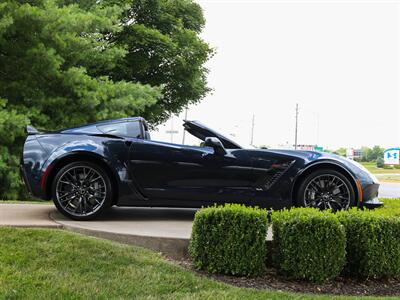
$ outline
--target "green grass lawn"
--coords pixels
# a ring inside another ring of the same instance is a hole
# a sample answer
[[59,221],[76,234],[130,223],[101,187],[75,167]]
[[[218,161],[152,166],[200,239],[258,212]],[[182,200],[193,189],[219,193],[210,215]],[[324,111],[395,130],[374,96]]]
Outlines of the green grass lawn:
[[[309,295],[235,287],[200,276],[173,263],[166,260],[156,253],[137,247],[123,245],[107,241],[82,236],[77,234],[59,230],[31,229],[0,228],[0,299],[158,299],[310,299],[316,296]],[[321,299],[332,299],[332,296],[317,296]],[[334,297],[339,299],[355,299],[355,297]]]
[[[400,169],[396,168],[385,169],[383,168],[377,168],[375,162],[362,162],[361,164],[365,167],[373,174],[380,174],[380,176],[376,176],[380,182],[399,183],[400,183]],[[397,175],[392,175],[392,174],[396,174]]]
[[383,207],[378,209],[380,212],[380,210],[384,210],[390,212],[394,210],[395,209],[400,209],[400,198],[381,198],[380,200],[385,203]]
[[387,169],[383,168],[379,168],[377,167],[375,162],[361,162],[362,165],[373,174],[400,174],[400,169],[396,168],[391,168]]

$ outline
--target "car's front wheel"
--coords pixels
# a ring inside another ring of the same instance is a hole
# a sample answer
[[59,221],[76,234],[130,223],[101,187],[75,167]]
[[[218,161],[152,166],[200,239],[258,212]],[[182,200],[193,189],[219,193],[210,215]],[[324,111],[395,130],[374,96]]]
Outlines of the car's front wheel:
[[95,164],[81,161],[83,162],[74,162],[67,165],[58,172],[52,184],[52,197],[55,205],[61,213],[70,218],[76,220],[87,220],[92,219],[98,216],[111,206],[112,200],[112,187],[109,176],[103,169]]
[[297,203],[299,206],[319,208],[320,209],[345,210],[347,209],[355,204],[355,193],[352,185],[348,178],[341,173],[330,169],[322,169],[311,173],[303,180],[299,187],[297,195]]

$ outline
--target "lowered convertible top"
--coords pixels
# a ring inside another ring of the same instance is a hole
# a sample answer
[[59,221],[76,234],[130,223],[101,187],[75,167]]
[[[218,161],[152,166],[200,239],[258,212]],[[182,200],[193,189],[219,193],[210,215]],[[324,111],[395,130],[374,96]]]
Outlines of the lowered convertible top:
[[240,145],[219,133],[209,128],[203,124],[198,121],[191,121],[185,120],[183,126],[187,132],[188,131],[191,134],[200,139],[204,141],[206,137],[216,137],[221,141],[225,148],[230,149],[243,149]]

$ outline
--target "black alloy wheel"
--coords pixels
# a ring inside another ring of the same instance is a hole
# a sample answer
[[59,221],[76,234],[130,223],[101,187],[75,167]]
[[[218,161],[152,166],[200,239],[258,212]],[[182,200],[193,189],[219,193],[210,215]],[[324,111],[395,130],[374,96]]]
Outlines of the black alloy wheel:
[[74,162],[62,168],[58,173],[54,180],[52,188],[53,200],[59,211],[66,216],[75,220],[87,220],[95,218],[106,210],[110,205],[112,201],[112,188],[110,180],[105,171],[100,167],[92,163],[86,162]]
[[355,204],[355,193],[353,187],[348,178],[341,173],[334,170],[326,169],[322,170],[319,170],[308,175],[301,184],[298,191],[297,196],[299,206],[319,208],[320,209],[332,209],[333,211],[346,210]]

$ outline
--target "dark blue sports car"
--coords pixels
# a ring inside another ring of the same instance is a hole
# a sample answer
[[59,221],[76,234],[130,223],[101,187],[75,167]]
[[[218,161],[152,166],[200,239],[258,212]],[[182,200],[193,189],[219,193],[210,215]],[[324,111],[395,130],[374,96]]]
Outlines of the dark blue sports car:
[[186,131],[203,141],[202,146],[191,146],[151,140],[147,124],[143,118],[135,117],[100,122],[53,132],[40,132],[28,125],[21,163],[21,169],[26,186],[35,197],[53,200],[60,212],[73,219],[86,220],[94,218],[113,205],[128,206],[199,207],[216,203],[230,202],[276,209],[294,206],[303,206],[337,210],[357,206],[373,207],[381,205],[378,199],[379,184],[375,177],[359,164],[351,160],[335,155],[313,151],[244,149],[235,142],[196,121],[184,121],[183,125]]

